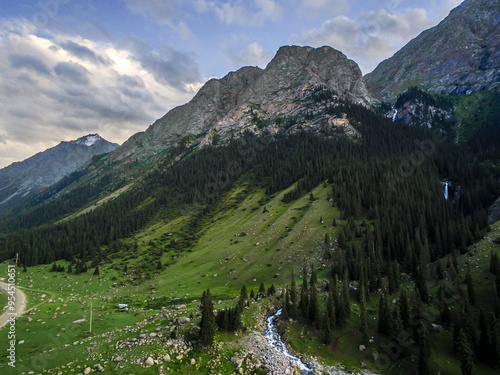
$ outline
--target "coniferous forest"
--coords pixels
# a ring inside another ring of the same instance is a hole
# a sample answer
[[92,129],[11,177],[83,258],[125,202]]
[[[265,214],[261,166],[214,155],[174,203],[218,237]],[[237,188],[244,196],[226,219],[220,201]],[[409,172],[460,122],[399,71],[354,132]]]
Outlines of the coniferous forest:
[[[456,357],[462,360],[463,373],[469,373],[476,359],[492,366],[500,365],[498,322],[500,318],[500,264],[497,257],[492,257],[490,272],[496,276],[496,286],[490,285],[495,299],[494,308],[486,311],[475,306],[474,283],[469,272],[466,277],[457,267],[456,259],[485,234],[488,227],[488,208],[500,194],[499,172],[489,158],[467,145],[456,146],[443,130],[408,126],[390,121],[367,109],[347,103],[341,103],[332,110],[347,114],[360,136],[352,138],[333,130],[320,135],[304,131],[268,139],[248,133],[223,145],[209,146],[190,152],[182,147],[172,150],[167,159],[120,195],[73,217],[60,219],[70,214],[84,201],[93,202],[101,188],[112,181],[109,176],[99,181],[93,190],[74,189],[57,201],[50,202],[19,217],[18,230],[0,238],[1,259],[8,259],[19,253],[21,263],[26,266],[53,263],[53,272],[65,272],[54,262],[62,259],[71,262],[76,273],[86,272],[86,262],[92,262],[92,267],[107,263],[114,252],[122,249],[123,241],[154,220],[168,221],[192,212],[186,226],[189,234],[168,245],[186,252],[195,244],[207,218],[216,209],[223,194],[244,180],[251,188],[264,190],[267,197],[282,195],[282,202],[289,203],[306,195],[314,202],[313,188],[322,184],[329,189],[328,205],[338,208],[345,225],[339,226],[337,239],[325,236],[321,249],[328,264],[327,284],[320,287],[314,263],[292,271],[292,278],[280,297],[284,317],[296,320],[317,330],[324,345],[331,345],[334,339],[333,331],[344,328],[351,316],[351,301],[359,304],[360,334],[367,338],[373,335],[367,324],[367,302],[378,300],[378,333],[397,341],[401,332],[408,332],[417,349],[419,374],[430,373],[428,367],[430,326],[426,317],[427,307],[439,312],[439,324],[452,331]],[[223,308],[215,317],[209,290],[202,297],[201,341],[208,346],[212,343],[215,326],[224,331],[237,331],[243,328],[241,314],[249,299],[244,289],[237,306]],[[445,278],[445,273],[451,282],[441,287],[436,296],[429,297],[428,282],[430,277]],[[397,359],[409,357],[408,346],[402,345]],[[404,280],[413,282],[414,290],[408,291],[400,286]],[[296,283],[296,271],[302,275],[301,286]],[[297,119],[283,119],[284,123]],[[340,225],[334,220],[332,227]]]

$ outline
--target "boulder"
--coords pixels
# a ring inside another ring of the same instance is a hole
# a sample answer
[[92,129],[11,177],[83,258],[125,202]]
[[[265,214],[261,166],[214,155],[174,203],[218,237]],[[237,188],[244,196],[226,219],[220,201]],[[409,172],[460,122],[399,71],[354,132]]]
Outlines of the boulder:
[[90,374],[92,370],[91,369],[90,367],[86,367],[83,373],[85,374],[83,375],[86,375]]
[[154,360],[150,357],[148,357],[145,362],[145,364],[144,362],[145,366],[150,367],[148,366],[153,366],[154,364]]
[[95,364],[97,365],[93,365],[95,366],[93,367],[96,372],[103,372],[104,370],[104,368],[99,364]]
[[442,333],[444,332],[444,328],[440,325],[434,324],[432,324],[432,328],[431,329],[433,333]]
[[190,318],[186,317],[180,317],[175,319],[174,318],[174,323],[180,326],[181,325],[185,324],[190,322]]
[[359,345],[359,351],[361,352],[365,350],[366,350],[366,346],[364,345]]
[[243,360],[241,358],[235,357],[233,357],[229,360],[233,363],[239,366],[242,364]]
[[163,361],[168,362],[172,361],[171,360],[171,359],[169,355],[170,354],[166,354],[163,358]]

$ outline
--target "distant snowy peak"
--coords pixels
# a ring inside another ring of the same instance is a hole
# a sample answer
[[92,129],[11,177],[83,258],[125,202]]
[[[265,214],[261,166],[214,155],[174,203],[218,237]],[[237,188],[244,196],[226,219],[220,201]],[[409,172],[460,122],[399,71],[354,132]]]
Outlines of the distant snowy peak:
[[97,133],[95,134],[91,134],[80,138],[75,141],[76,144],[80,144],[82,145],[89,146],[89,147],[96,143],[98,141],[103,139]]

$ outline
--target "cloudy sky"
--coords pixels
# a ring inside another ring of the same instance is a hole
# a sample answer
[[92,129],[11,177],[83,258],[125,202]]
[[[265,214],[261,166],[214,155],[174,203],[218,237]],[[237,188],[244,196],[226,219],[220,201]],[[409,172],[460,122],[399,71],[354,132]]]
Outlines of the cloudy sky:
[[98,133],[106,139],[120,144],[133,134],[143,130],[173,107],[188,102],[208,78],[220,77],[243,66],[253,65],[264,68],[280,46],[288,44],[318,46],[328,45],[340,50],[358,63],[364,74],[373,70],[378,63],[389,57],[422,31],[439,23],[461,0],[306,0],[10,0],[0,0],[0,140],[0,168],[54,146],[64,140],[71,140],[90,133]]

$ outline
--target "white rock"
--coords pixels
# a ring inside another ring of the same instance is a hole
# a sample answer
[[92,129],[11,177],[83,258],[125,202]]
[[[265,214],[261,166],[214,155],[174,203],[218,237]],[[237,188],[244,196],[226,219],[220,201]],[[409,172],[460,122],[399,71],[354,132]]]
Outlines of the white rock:
[[145,362],[144,364],[148,367],[154,365],[154,360],[150,357],[148,357]]

